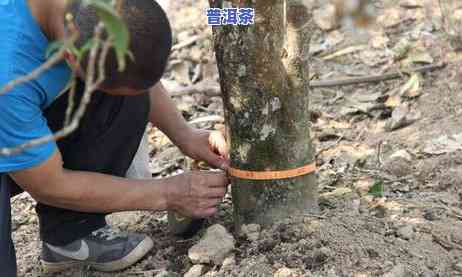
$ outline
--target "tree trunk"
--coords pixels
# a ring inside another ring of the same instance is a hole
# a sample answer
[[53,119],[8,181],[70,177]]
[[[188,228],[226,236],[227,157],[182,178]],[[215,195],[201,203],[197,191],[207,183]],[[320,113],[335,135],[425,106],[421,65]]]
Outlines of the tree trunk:
[[[231,148],[231,164],[233,168],[249,171],[278,171],[298,168],[314,162],[314,151],[310,136],[308,61],[309,40],[311,35],[309,10],[302,1],[280,0],[241,1],[244,7],[255,8],[255,24],[248,26],[236,26],[230,25],[214,27],[215,48],[225,109],[225,114]],[[232,177],[232,184],[235,221],[238,231],[242,224],[252,223],[267,224],[290,215],[305,213],[317,208],[317,186],[315,173],[302,176],[277,180],[249,180]],[[222,8],[224,2],[211,0],[211,7]]]

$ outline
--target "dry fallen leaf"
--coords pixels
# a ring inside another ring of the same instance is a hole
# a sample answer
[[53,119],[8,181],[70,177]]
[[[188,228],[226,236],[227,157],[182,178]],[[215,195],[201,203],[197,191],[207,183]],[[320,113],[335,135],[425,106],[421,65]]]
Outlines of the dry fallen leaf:
[[378,17],[377,22],[381,25],[386,28],[389,28],[397,26],[401,21],[402,20],[401,11],[399,8],[393,7],[385,10],[383,14]]
[[407,38],[403,38],[399,40],[399,42],[392,48],[393,56],[394,60],[397,61],[402,59],[406,57],[412,47],[412,45],[410,41]]
[[355,46],[351,46],[338,51],[332,54],[326,56],[321,59],[325,60],[329,60],[345,55],[353,53],[359,51],[365,50],[368,46],[366,45],[353,45]]
[[398,106],[402,103],[401,98],[401,96],[397,93],[392,93],[394,94],[390,95],[385,103],[385,106],[388,107],[393,108]]
[[378,49],[382,49],[386,48],[389,42],[389,39],[386,34],[382,33],[375,33],[377,34],[372,34],[371,41],[370,39],[370,44],[373,48]]
[[424,6],[424,1],[422,0],[400,0],[400,5],[401,7],[410,9],[421,8]]
[[413,98],[419,96],[421,93],[421,87],[420,83],[421,75],[417,73],[414,73],[406,83],[407,84],[404,84],[399,93],[399,95],[404,96],[409,98]]
[[187,61],[186,61],[172,65],[171,71],[172,69],[173,75],[174,77],[177,82],[183,85],[188,86],[192,84],[189,73],[191,65],[191,62]]

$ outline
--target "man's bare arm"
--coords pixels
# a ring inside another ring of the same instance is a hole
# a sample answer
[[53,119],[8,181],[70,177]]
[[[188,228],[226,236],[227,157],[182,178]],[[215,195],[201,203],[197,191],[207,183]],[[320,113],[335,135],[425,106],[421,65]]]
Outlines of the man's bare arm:
[[160,81],[157,85],[152,88],[150,93],[151,105],[149,120],[152,124],[158,128],[170,138],[174,144],[181,148],[184,143],[186,134],[188,136],[192,129],[185,120],[161,83]]
[[220,132],[213,132],[197,129],[190,127],[176,107],[170,96],[160,82],[150,91],[151,106],[150,115],[150,121],[170,138],[174,144],[178,146],[186,155],[194,159],[204,161],[213,166],[225,170],[228,166],[228,147],[224,138]]
[[135,180],[111,176],[97,173],[67,170],[62,167],[61,154],[57,151],[49,160],[37,167],[12,173],[9,174],[24,190],[29,192],[36,200],[49,205],[84,212],[111,212],[135,210],[163,210],[170,209],[178,211],[183,214],[196,217],[207,217],[216,212],[216,205],[224,195],[227,182],[226,177],[222,174],[208,174],[192,173],[179,175],[174,177],[157,180]]
[[111,212],[127,210],[162,210],[167,208],[166,198],[166,192],[162,183],[168,182],[167,179],[156,181],[134,180],[106,175],[97,173],[67,170],[62,167],[61,154],[57,151],[48,161],[34,168],[24,170],[9,174],[24,190],[29,192],[34,198],[46,204],[79,211],[88,212]]

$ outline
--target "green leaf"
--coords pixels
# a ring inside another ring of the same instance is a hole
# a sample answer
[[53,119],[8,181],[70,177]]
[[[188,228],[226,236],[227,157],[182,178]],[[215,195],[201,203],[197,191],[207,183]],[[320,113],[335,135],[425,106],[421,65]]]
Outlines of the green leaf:
[[63,47],[64,47],[64,42],[62,41],[55,41],[51,43],[50,43],[47,48],[46,51],[45,56],[47,59],[49,58],[57,52]]
[[369,189],[368,194],[373,196],[376,197],[383,197],[384,195],[384,185],[382,181],[382,180],[377,179],[376,181],[375,179],[374,185]]
[[94,39],[91,39],[86,42],[85,43],[80,49],[78,49],[76,54],[78,61],[81,61],[82,59],[89,50],[93,47],[94,43]]
[[126,57],[130,55],[129,52],[129,31],[125,23],[119,16],[112,5],[110,0],[86,0],[85,4],[93,7],[103,23],[104,23],[105,27],[110,39],[112,40],[113,46],[115,50],[118,62],[119,67],[119,71],[123,71],[126,66]]

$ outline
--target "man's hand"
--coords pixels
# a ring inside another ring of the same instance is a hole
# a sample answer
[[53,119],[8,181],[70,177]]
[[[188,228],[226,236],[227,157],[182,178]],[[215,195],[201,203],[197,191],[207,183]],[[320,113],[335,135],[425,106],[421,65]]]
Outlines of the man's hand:
[[229,164],[228,159],[229,153],[228,146],[224,137],[220,131],[209,131],[190,128],[189,130],[184,132],[181,141],[178,141],[177,144],[183,153],[193,159],[199,161],[205,161],[211,166],[225,170],[227,170]]
[[173,143],[179,147],[185,155],[199,161],[204,161],[208,163],[212,166],[226,170],[228,166],[228,147],[224,138],[221,132],[215,131],[211,132],[202,130],[195,129],[189,126],[175,106],[175,105],[160,82],[152,88],[151,95],[151,107],[150,120],[153,125],[157,127],[169,137]]
[[171,183],[167,189],[167,205],[168,209],[179,213],[184,216],[196,218],[203,218],[211,216],[217,212],[217,206],[221,201],[226,193],[227,186],[229,182],[225,173],[203,172],[196,171],[179,175],[171,178]]

